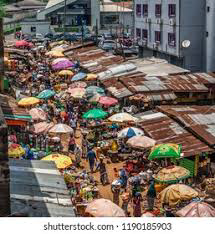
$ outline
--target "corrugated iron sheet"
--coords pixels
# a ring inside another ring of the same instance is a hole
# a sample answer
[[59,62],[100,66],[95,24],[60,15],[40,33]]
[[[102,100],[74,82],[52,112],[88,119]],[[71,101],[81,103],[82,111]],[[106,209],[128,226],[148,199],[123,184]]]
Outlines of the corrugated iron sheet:
[[158,144],[161,143],[170,143],[181,144],[182,146],[182,150],[184,154],[184,157],[187,157],[194,156],[203,152],[214,152],[214,150],[195,136],[182,127],[176,122],[167,116],[162,113],[153,113],[155,114],[151,114],[141,117],[142,121],[138,123],[138,126],[144,129],[145,132],[152,138],[156,140]]
[[182,106],[179,107],[175,106],[161,106],[157,109],[168,115],[173,117],[182,124],[188,128],[188,130],[192,132],[206,143],[211,146],[215,146],[215,106],[194,106],[190,107]]

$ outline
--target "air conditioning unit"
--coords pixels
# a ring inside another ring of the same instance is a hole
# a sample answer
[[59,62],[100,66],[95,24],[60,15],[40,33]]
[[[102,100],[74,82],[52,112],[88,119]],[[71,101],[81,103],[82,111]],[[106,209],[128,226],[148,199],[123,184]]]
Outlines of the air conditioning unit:
[[176,25],[176,21],[175,18],[173,18],[169,20],[169,25],[174,26]]
[[156,20],[157,25],[158,24],[162,24],[163,22],[163,20],[159,18],[157,19]]
[[143,47],[147,46],[147,39],[143,39],[145,40],[142,40],[142,45]]
[[159,44],[160,43],[156,42],[154,43],[153,44],[153,48],[156,49],[158,48]]
[[143,18],[143,22],[146,23],[147,23],[147,18]]
[[149,18],[147,18],[147,23],[151,23],[151,19]]

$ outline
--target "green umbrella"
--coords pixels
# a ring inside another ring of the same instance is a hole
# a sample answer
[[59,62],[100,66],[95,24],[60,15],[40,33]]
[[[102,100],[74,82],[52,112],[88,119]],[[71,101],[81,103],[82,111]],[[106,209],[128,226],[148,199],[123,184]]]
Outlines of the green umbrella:
[[37,98],[42,99],[47,99],[55,95],[55,92],[51,90],[45,90],[40,93],[39,94],[37,97]]
[[100,109],[93,109],[89,111],[85,113],[84,112],[83,118],[88,119],[100,119],[105,118],[108,114],[108,113]]
[[180,158],[181,153],[182,149],[181,145],[175,144],[159,144],[152,147],[151,152],[149,156],[149,160],[165,158]]

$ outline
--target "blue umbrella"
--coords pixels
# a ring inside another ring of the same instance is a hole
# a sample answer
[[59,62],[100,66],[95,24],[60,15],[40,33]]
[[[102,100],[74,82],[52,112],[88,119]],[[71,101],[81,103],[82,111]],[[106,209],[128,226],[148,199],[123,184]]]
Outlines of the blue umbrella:
[[78,81],[83,79],[88,75],[82,72],[79,73],[73,76],[72,81]]

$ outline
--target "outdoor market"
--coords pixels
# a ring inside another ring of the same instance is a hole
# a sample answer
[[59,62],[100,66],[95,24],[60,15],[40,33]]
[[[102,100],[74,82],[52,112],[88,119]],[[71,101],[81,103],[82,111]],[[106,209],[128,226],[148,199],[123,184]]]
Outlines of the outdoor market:
[[[80,217],[203,217],[215,217],[215,182],[213,165],[214,147],[215,138],[213,134],[215,106],[205,106],[200,112],[200,107],[196,106],[192,108],[176,105],[176,97],[181,100],[185,98],[180,90],[174,91],[169,77],[158,78],[165,83],[155,86],[155,93],[149,89],[146,94],[141,87],[150,82],[143,72],[136,72],[127,74],[119,74],[107,71],[115,64],[123,64],[123,58],[102,51],[91,46],[72,45],[65,41],[42,44],[29,43],[23,40],[16,42],[10,50],[14,52],[13,56],[8,52],[5,58],[6,74],[10,96],[0,95],[1,104],[8,126],[8,157],[19,160],[31,160],[54,161],[59,171],[64,178],[76,215]],[[211,80],[211,84],[215,84],[215,76],[209,75]],[[204,114],[208,114],[206,122],[202,120]],[[160,91],[161,99],[156,98]],[[204,138],[209,137],[208,143]]]

